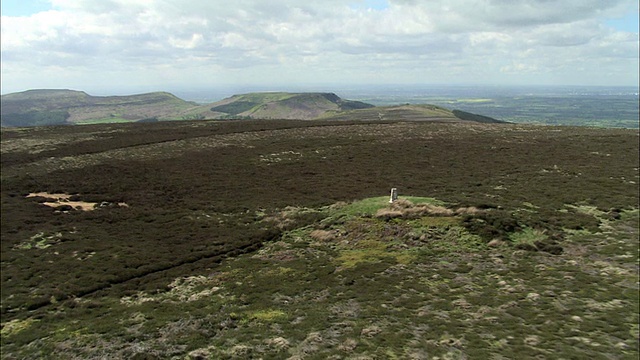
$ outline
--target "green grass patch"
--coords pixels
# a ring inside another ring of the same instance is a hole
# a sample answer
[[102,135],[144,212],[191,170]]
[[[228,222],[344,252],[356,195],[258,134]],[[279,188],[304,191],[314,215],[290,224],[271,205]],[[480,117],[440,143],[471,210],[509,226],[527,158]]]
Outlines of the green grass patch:
[[24,319],[26,320],[15,319],[8,322],[2,324],[2,328],[0,331],[2,337],[8,336],[12,336],[29,329],[33,324],[38,322],[38,320],[31,318]]
[[536,243],[546,240],[548,237],[543,229],[542,230],[531,228],[524,228],[522,231],[516,232],[509,235],[509,239],[514,245],[518,246],[537,247]]
[[237,101],[229,104],[222,105],[211,108],[212,111],[221,112],[233,115],[236,115],[252,109],[260,104],[255,102],[247,101]]
[[267,309],[265,310],[261,310],[249,313],[248,318],[252,320],[257,320],[263,322],[273,322],[283,320],[287,318],[287,314],[283,311],[274,309]]
[[348,249],[342,250],[336,259],[341,265],[342,267],[349,268],[353,267],[361,263],[370,262],[378,262],[383,257],[387,257],[391,255],[386,249],[386,245],[382,242],[370,240],[359,241],[357,249]]
[[[374,215],[378,210],[389,206],[389,196],[383,196],[379,197],[373,197],[353,202],[338,209],[337,214],[342,215],[360,216],[367,215]],[[445,202],[429,197],[405,196],[401,196],[398,198],[408,200],[415,204],[429,204],[439,206],[444,206]]]
[[579,213],[585,214],[593,216],[597,218],[601,218],[605,213],[604,211],[600,210],[597,206],[585,205],[577,205],[567,204],[566,207],[575,211]]

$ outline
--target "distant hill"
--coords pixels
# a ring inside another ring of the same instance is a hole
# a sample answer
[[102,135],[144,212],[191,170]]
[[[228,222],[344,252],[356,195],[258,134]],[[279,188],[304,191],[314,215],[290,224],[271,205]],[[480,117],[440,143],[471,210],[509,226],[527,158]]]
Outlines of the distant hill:
[[1,97],[1,110],[0,117],[2,126],[28,126],[112,122],[123,122],[180,119],[203,119],[208,116],[213,116],[206,108],[196,103],[186,101],[166,92],[156,92],[144,94],[125,96],[91,96],[84,92],[71,90],[30,90],[24,92],[8,94]]
[[157,92],[126,96],[92,96],[84,92],[71,90],[30,90],[24,92],[2,95],[1,117],[1,126],[31,126],[121,122],[173,120],[228,119],[291,119],[370,120],[447,121],[501,122],[495,119],[456,110],[450,110],[432,105],[402,105],[386,107],[378,107],[362,102],[343,99],[333,93],[293,93],[279,92],[253,93],[238,95],[210,104],[204,105],[183,100],[167,92]]
[[370,120],[374,119],[385,120],[416,121],[426,121],[455,122],[468,121],[486,123],[505,123],[502,121],[488,117],[457,110],[450,110],[439,106],[424,104],[426,105],[403,104],[405,105],[387,106],[356,110],[333,114],[329,113],[323,118],[334,120]]
[[345,100],[333,93],[295,93],[276,92],[272,93],[253,93],[241,95],[237,95],[213,104],[210,110],[221,113],[223,117],[242,117],[258,119],[316,119],[328,113],[334,113],[357,109],[373,108],[373,105],[357,101]]
[[451,110],[433,105],[413,105],[409,104],[393,106],[377,107],[373,105],[357,101],[344,100],[332,93],[293,93],[276,92],[272,93],[253,93],[233,96],[216,103],[212,104],[211,111],[218,112],[220,118],[286,119],[308,119],[347,120],[377,120],[430,121],[446,121],[450,122],[469,121],[487,123],[501,123],[502,121],[488,117],[457,110]]

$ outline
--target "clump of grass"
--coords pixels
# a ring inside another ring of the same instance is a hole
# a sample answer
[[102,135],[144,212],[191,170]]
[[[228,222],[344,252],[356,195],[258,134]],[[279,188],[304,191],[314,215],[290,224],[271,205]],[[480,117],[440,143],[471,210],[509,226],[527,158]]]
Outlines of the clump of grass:
[[441,227],[445,228],[451,226],[460,225],[460,219],[456,217],[423,217],[415,220],[410,220],[413,227],[417,227],[436,228]]
[[585,205],[578,205],[566,204],[565,207],[572,209],[576,212],[593,216],[597,218],[601,218],[605,213],[604,211],[600,210],[597,206]]
[[541,243],[548,239],[545,231],[540,229],[528,228],[528,227],[518,232],[513,233],[509,235],[509,240],[518,248],[525,249],[538,250]]
[[[425,216],[429,216],[448,217],[456,215],[457,211],[456,212],[443,206],[427,203],[415,204],[409,200],[405,199],[399,199],[392,203],[387,207],[378,209],[375,214],[375,217],[384,219],[403,218],[413,219]],[[471,213],[470,208],[460,208],[461,213]]]
[[274,309],[268,309],[266,310],[261,310],[253,312],[249,314],[248,318],[252,320],[256,320],[264,322],[273,322],[285,319],[289,316],[283,311]]
[[322,242],[329,242],[335,239],[336,235],[334,231],[320,230],[314,230],[309,233],[310,237],[315,240]]
[[482,213],[482,210],[475,207],[462,207],[455,210],[455,214],[458,215],[476,215]]
[[21,243],[14,246],[14,249],[28,250],[31,249],[45,249],[61,241],[62,235],[61,233],[57,233],[48,235],[43,232],[39,232],[31,237],[27,240]]
[[27,319],[23,320],[18,319],[14,319],[6,323],[2,323],[2,328],[0,331],[0,333],[3,337],[17,334],[28,329],[33,324],[38,321],[32,318]]
[[387,219],[392,219],[399,218],[404,216],[405,212],[395,209],[383,208],[376,211],[375,216],[376,218]]
[[358,248],[354,249],[348,249],[341,251],[336,260],[340,262],[343,268],[350,268],[365,262],[378,262],[383,257],[387,257],[392,255],[386,250],[386,245],[380,241],[366,240],[358,242]]
[[265,340],[265,342],[268,346],[277,350],[285,350],[289,348],[291,344],[290,345],[290,341],[283,337],[276,337],[269,339]]

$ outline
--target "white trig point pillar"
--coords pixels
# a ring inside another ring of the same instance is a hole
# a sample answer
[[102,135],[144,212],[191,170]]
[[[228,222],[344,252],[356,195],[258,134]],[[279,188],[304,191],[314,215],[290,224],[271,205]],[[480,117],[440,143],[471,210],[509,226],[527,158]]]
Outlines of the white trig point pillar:
[[397,188],[392,188],[391,191],[389,203],[391,203],[395,202],[398,198]]

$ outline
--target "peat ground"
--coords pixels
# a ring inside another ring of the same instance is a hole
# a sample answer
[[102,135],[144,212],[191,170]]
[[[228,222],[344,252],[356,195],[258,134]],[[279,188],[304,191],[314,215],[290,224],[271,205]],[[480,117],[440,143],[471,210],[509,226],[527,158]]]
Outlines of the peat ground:
[[[473,358],[556,357],[633,358],[638,356],[638,130],[493,124],[396,122],[200,121],[2,130],[1,309],[3,358],[318,358]],[[398,187],[401,197],[410,195],[450,210],[377,217],[376,211],[391,187]],[[68,206],[50,207],[46,196],[27,197],[32,193],[69,194],[72,200],[97,203],[95,210],[83,211]]]

